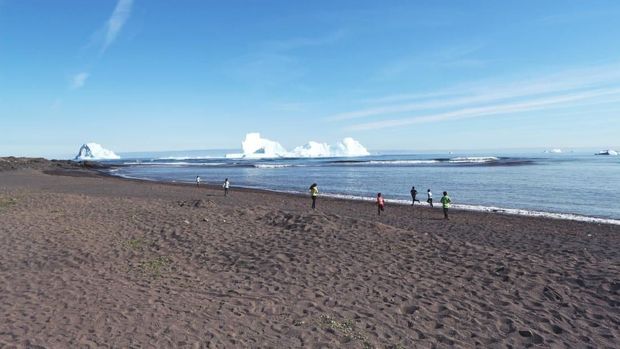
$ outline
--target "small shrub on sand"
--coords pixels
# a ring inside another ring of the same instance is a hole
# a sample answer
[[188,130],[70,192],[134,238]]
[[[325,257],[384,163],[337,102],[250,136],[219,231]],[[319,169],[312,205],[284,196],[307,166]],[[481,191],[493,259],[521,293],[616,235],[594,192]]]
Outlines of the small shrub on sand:
[[145,243],[146,242],[145,239],[141,238],[136,238],[134,239],[129,239],[125,241],[124,241],[123,245],[126,247],[131,249],[134,250],[140,249]]
[[169,257],[163,256],[158,257],[142,261],[138,265],[138,269],[143,273],[147,275],[156,277],[160,276],[162,272],[169,268],[171,261]]
[[4,209],[14,205],[17,203],[17,200],[13,198],[9,197],[4,197],[0,196],[0,209]]
[[343,336],[343,342],[349,342],[353,340],[358,340],[362,342],[363,348],[373,348],[367,337],[361,331],[357,329],[353,321],[348,319],[344,320],[338,320],[329,315],[324,314],[319,317],[318,322],[321,327],[332,332]]

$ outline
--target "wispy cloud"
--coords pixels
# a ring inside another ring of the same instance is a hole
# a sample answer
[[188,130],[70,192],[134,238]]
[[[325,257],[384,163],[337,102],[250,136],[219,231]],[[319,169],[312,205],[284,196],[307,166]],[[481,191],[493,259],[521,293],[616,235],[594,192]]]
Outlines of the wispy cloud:
[[479,117],[495,115],[510,114],[529,111],[545,109],[551,107],[562,107],[573,106],[575,102],[586,101],[590,103],[594,100],[601,97],[606,97],[598,102],[607,103],[620,102],[620,88],[605,88],[596,90],[535,99],[522,102],[510,103],[501,103],[481,107],[467,108],[446,112],[404,118],[384,120],[359,124],[349,127],[350,130],[362,130],[377,129],[395,127],[417,124]]
[[427,52],[421,54],[417,53],[410,56],[401,57],[387,63],[384,67],[379,70],[377,79],[388,79],[416,69],[432,67],[451,68],[465,68],[463,67],[476,68],[481,67],[487,64],[487,61],[476,57],[473,55],[485,47],[484,43],[478,42],[474,42],[466,44],[460,44],[441,48],[433,51]]
[[293,80],[298,79],[306,74],[308,67],[302,63],[303,58],[296,51],[307,49],[317,49],[320,47],[336,43],[346,36],[345,30],[336,30],[317,37],[297,37],[274,40],[267,40],[251,44],[250,43],[248,53],[232,61],[230,72],[235,76],[242,80],[250,82],[253,84],[270,85],[276,85],[289,82]]
[[273,52],[291,51],[296,49],[317,46],[322,46],[332,44],[337,42],[344,38],[346,34],[344,30],[337,30],[318,37],[301,37],[278,40],[273,40],[262,42],[259,46],[262,51]]
[[442,91],[414,94],[402,94],[373,99],[380,105],[331,115],[325,119],[331,121],[340,121],[371,117],[380,117],[391,114],[416,112],[425,110],[459,108],[501,102],[521,102],[542,97],[549,97],[574,92],[585,92],[620,85],[620,64],[615,64],[585,69],[575,70],[546,75],[536,79],[530,80],[495,83],[487,81],[452,87]]
[[104,29],[105,34],[104,39],[102,46],[101,51],[102,52],[106,51],[109,46],[113,43],[126,22],[129,18],[131,14],[132,4],[133,6],[133,0],[119,0],[111,16],[105,24]]
[[78,89],[84,86],[86,82],[90,75],[89,73],[85,72],[81,72],[79,73],[74,75],[71,80],[71,88],[74,89]]
[[598,10],[571,12],[556,13],[542,17],[537,20],[538,23],[545,24],[558,25],[573,24],[577,22],[588,20],[603,19],[601,18],[610,17],[615,18],[619,14],[618,10],[612,9],[608,9],[604,11]]
[[[92,45],[100,46],[99,55],[103,54],[107,50],[109,46],[113,44],[126,22],[130,17],[133,4],[133,0],[118,0],[112,14],[104,24],[102,29],[98,30],[94,35],[90,43],[87,47],[92,47]],[[71,77],[69,85],[71,89],[75,90],[84,87],[90,75],[89,71],[82,71]]]

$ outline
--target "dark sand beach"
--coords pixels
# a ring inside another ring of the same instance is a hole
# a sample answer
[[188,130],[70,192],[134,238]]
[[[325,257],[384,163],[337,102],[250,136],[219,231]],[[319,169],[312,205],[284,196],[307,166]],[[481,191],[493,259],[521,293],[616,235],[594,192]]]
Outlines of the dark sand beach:
[[233,188],[226,199],[221,188],[144,182],[108,177],[61,162],[2,160],[0,169],[0,347],[39,348],[173,348],[433,348],[524,348],[617,348],[620,338],[620,226],[476,212],[453,211],[450,221],[443,221],[441,211],[418,207],[388,205],[379,218],[373,203],[319,198],[316,211],[311,211],[309,197]]

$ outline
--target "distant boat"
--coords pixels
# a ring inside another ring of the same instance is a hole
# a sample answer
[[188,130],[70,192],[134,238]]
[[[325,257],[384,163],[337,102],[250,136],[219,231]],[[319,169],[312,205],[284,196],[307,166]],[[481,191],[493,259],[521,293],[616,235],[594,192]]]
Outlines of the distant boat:
[[546,150],[545,149],[544,153],[562,153],[562,150],[557,148],[556,149]]
[[607,150],[603,150],[595,154],[596,155],[606,155],[617,156],[618,154],[618,152],[614,150],[609,149]]

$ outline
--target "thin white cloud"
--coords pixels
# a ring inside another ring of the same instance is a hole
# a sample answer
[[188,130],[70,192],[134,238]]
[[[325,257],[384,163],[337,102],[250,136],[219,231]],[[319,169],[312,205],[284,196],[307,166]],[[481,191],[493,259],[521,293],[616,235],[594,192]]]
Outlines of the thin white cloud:
[[378,73],[376,78],[381,80],[394,78],[410,71],[417,69],[432,67],[453,68],[477,68],[487,65],[487,60],[471,57],[486,46],[480,42],[471,42],[473,43],[461,44],[442,48],[432,52],[422,53],[417,52],[413,55],[401,57],[386,64]]
[[104,41],[102,47],[101,52],[103,52],[113,43],[126,22],[129,18],[131,14],[132,4],[133,6],[133,0],[119,0],[111,16],[106,23],[104,28],[105,34]]
[[266,41],[260,44],[260,48],[264,51],[271,52],[278,52],[294,50],[296,49],[310,47],[321,46],[333,44],[345,38],[346,34],[345,30],[338,30],[319,37],[301,37],[278,40]]
[[[560,94],[572,91],[589,90],[612,85],[616,86],[620,84],[620,65],[617,64],[595,68],[567,71],[542,77],[534,80],[513,82],[500,84],[484,82],[468,86],[453,87],[444,91],[426,94],[430,98],[424,98],[425,94],[403,94],[374,99],[381,103],[388,103],[382,106],[366,108],[332,115],[325,119],[331,121],[339,121],[391,114],[446,108],[451,108],[521,98],[534,98],[546,95]],[[415,102],[400,104],[390,104],[407,99],[416,100]],[[443,96],[451,98],[433,98]],[[470,91],[467,95],[463,91]]]
[[[89,46],[101,42],[100,54],[103,54],[109,46],[113,44],[124,25],[130,16],[133,3],[133,0],[118,0],[114,9],[111,15],[104,25],[102,29],[96,32]],[[86,71],[75,74],[71,79],[70,84],[70,89],[79,89],[84,86],[90,75],[87,71]]]
[[86,82],[89,77],[89,73],[85,72],[81,72],[81,73],[76,74],[72,77],[71,82],[71,88],[74,89],[78,89],[84,86]]
[[591,91],[575,93],[543,98],[522,102],[498,104],[487,106],[461,109],[453,111],[405,118],[385,120],[354,125],[348,128],[351,130],[371,130],[403,126],[415,124],[454,120],[487,116],[496,115],[502,115],[551,108],[565,107],[575,103],[584,101],[588,103],[593,103],[595,98],[604,97],[608,98],[599,101],[602,103],[620,102],[620,88],[607,88]]
[[266,86],[284,84],[298,79],[306,74],[307,70],[296,50],[311,49],[318,50],[319,47],[336,43],[345,37],[346,32],[342,30],[338,30],[316,37],[299,37],[276,40],[263,41],[252,45],[248,53],[231,62],[233,65],[229,71],[235,77],[245,81]]

